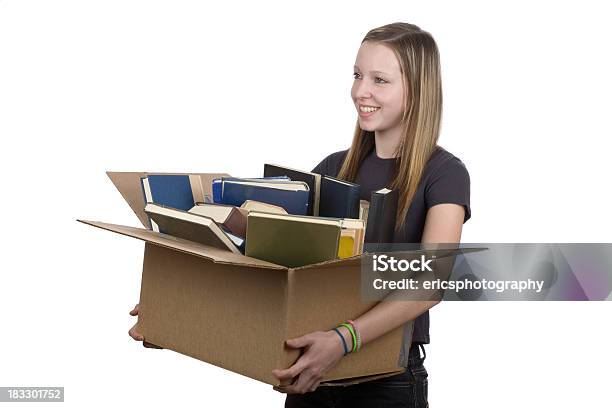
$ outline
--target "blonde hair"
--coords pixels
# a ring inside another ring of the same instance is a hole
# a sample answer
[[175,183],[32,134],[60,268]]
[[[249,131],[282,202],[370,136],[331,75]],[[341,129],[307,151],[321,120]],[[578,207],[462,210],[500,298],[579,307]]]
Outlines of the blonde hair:
[[[405,91],[403,113],[401,123],[404,133],[397,150],[396,163],[397,172],[389,188],[399,190],[399,199],[395,230],[399,230],[404,225],[404,221],[426,165],[437,144],[440,128],[442,112],[442,93],[439,54],[437,46],[432,36],[415,25],[406,23],[394,23],[370,30],[361,42],[369,41],[386,45],[393,50],[399,62]],[[351,146],[337,177],[349,181],[355,181],[360,164],[374,148],[374,132],[362,130],[357,122]]]

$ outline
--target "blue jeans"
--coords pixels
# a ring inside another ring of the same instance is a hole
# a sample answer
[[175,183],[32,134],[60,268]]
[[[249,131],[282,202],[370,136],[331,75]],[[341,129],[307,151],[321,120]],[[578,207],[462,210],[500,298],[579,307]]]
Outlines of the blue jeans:
[[286,396],[285,408],[309,408],[313,407],[346,408],[364,408],[368,407],[383,408],[399,407],[406,408],[427,408],[427,379],[428,375],[423,363],[425,359],[425,348],[421,345],[412,345],[409,354],[409,366],[405,372],[397,375],[348,386],[326,386],[318,387],[315,391],[304,394],[290,394]]

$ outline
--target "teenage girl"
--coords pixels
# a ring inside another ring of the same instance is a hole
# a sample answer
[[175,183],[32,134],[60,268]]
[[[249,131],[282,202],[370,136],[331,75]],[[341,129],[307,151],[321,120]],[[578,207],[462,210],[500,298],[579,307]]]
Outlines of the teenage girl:
[[[429,33],[412,24],[394,23],[371,30],[363,39],[356,58],[351,96],[359,117],[350,149],[331,154],[314,168],[313,172],[337,177],[361,185],[361,198],[369,200],[371,192],[386,187],[399,190],[399,201],[393,242],[399,243],[456,243],[460,241],[463,223],[470,218],[470,179],[464,164],[456,157],[437,145],[442,111],[442,94],[439,55],[436,43]],[[427,372],[423,365],[425,354],[424,344],[429,343],[429,309],[439,301],[383,301],[361,316],[347,316],[351,323],[332,330],[314,332],[285,342],[288,347],[305,349],[297,362],[291,368],[274,370],[273,374],[283,382],[292,382],[283,391],[288,393],[284,407],[336,407],[341,408],[377,407],[427,407]],[[400,361],[407,371],[398,375],[344,387],[318,387],[322,377],[343,358],[345,345],[352,345],[354,336],[359,335],[361,346],[366,348],[368,343],[404,324],[404,341]],[[133,329],[128,333],[136,340],[143,341],[143,337]],[[137,305],[129,314],[138,315]]]
[[[370,30],[363,40],[356,57],[351,97],[359,117],[350,149],[331,154],[314,168],[314,172],[354,182],[361,186],[361,199],[370,199],[371,192],[386,187],[399,190],[399,201],[394,237],[395,243],[456,243],[460,241],[463,223],[470,218],[470,179],[464,164],[456,157],[437,145],[442,111],[442,96],[439,55],[435,41],[429,33],[412,24],[396,23]],[[361,316],[346,316],[353,323],[333,330],[313,332],[286,342],[291,348],[304,348],[304,352],[292,367],[272,372],[281,380],[294,382],[287,389],[286,407],[427,407],[427,372],[423,365],[425,354],[424,344],[429,343],[429,311],[438,301],[383,301]],[[402,374],[345,387],[318,387],[321,378],[340,361],[345,353],[343,342],[351,348],[353,333],[358,330],[362,346],[401,325],[406,325],[401,363],[408,369]],[[414,320],[414,331],[409,330]]]

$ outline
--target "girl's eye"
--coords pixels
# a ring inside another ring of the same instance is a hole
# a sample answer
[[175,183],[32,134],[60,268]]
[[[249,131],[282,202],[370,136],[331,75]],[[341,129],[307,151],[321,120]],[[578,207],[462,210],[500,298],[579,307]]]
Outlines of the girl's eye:
[[[376,77],[375,80],[376,83],[384,84],[389,82],[383,79],[384,78]],[[360,79],[361,75],[359,73],[355,72],[354,71],[353,77],[354,75],[354,79]]]

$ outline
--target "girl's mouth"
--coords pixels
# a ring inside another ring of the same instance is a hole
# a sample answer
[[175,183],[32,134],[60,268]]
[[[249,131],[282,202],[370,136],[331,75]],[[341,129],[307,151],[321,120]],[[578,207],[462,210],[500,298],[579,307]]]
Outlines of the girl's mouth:
[[359,105],[358,108],[359,116],[362,117],[369,117],[371,116],[380,109],[380,107],[361,105]]

